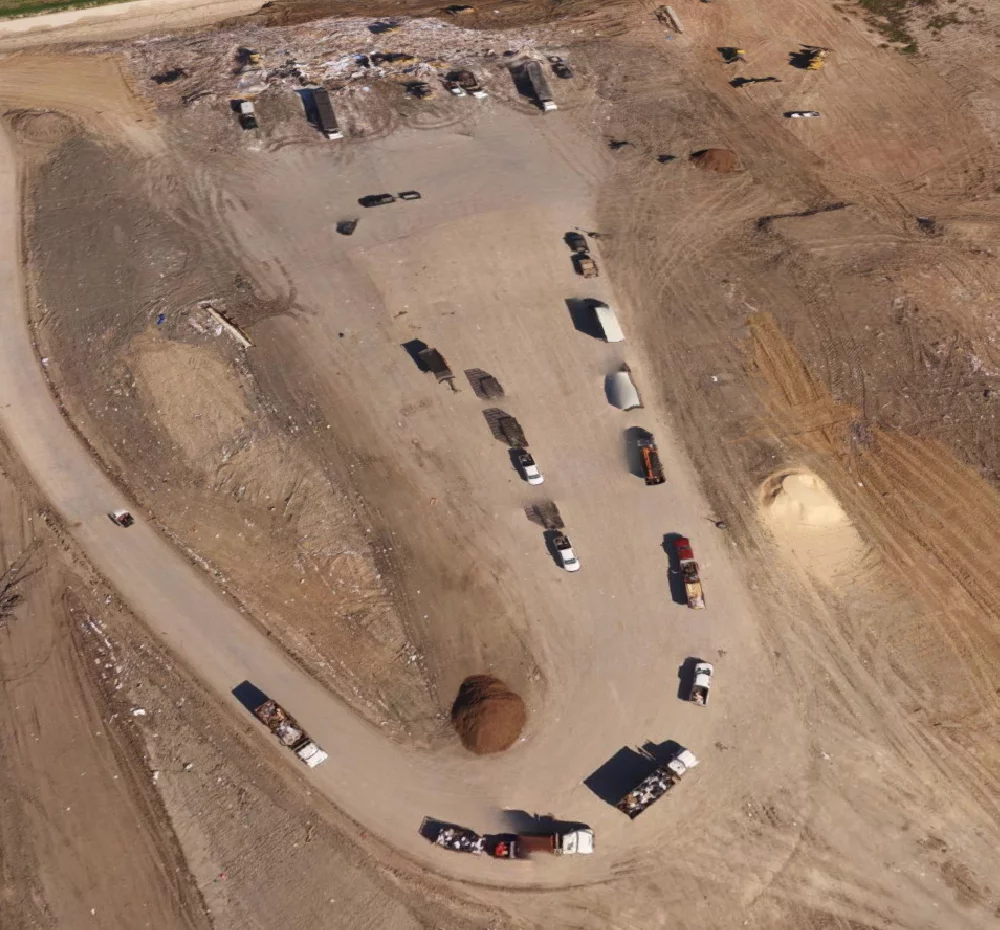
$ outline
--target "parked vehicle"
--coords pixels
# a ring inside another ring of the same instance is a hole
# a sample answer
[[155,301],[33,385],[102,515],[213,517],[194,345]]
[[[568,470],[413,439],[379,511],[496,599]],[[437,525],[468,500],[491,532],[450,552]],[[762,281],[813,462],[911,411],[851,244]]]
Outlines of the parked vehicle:
[[811,118],[820,117],[821,113],[818,111],[787,111],[784,115],[789,118]]
[[578,559],[568,539],[562,532],[556,533],[552,536],[552,544],[561,562],[562,567],[569,572],[575,572],[579,570],[580,564]]
[[244,100],[239,102],[239,124],[243,130],[255,130],[259,128],[256,116],[254,103],[248,100]]
[[679,571],[683,579],[688,608],[696,609],[704,609],[705,603],[700,577],[698,564],[694,557],[692,548],[688,538],[681,537],[676,540],[675,548]]
[[419,191],[411,190],[399,192],[398,196],[400,200],[409,201],[422,199],[422,196]]
[[134,519],[128,510],[114,510],[108,514],[110,519],[120,527],[127,528],[134,524]]
[[528,445],[523,429],[517,419],[508,415],[503,415],[497,421],[497,429],[510,446],[513,448],[524,450]]
[[585,278],[594,278],[600,275],[595,261],[586,253],[575,252],[572,257],[575,272]]
[[556,76],[561,79],[571,79],[573,76],[573,71],[565,60],[558,56],[549,56],[548,59]]
[[707,706],[714,669],[712,663],[702,662],[695,663],[691,689],[688,697],[688,701],[700,706]]
[[438,383],[449,381],[454,391],[454,375],[443,355],[436,349],[428,347],[421,350],[416,354],[420,363],[427,371],[434,374]]
[[647,434],[637,440],[643,467],[645,484],[650,487],[665,483],[665,477],[662,464],[659,458],[656,444],[652,434]]
[[313,90],[312,97],[316,110],[320,131],[330,140],[343,138],[343,134],[339,129],[327,89],[321,87]]
[[592,305],[598,322],[604,334],[605,341],[609,343],[616,343],[623,342],[625,337],[614,310],[604,302],[594,301]]
[[539,107],[545,112],[557,110],[556,105],[552,98],[551,92],[546,78],[542,70],[540,62],[532,60],[525,63],[524,69]]
[[328,754],[324,751],[309,737],[301,726],[276,701],[269,699],[254,709],[253,713],[278,739],[281,743],[289,748],[309,767],[314,768],[327,760]]
[[525,450],[522,449],[517,451],[517,463],[522,475],[527,483],[534,486],[540,485],[545,481],[532,455]]
[[626,411],[642,407],[641,399],[631,375],[631,370],[627,364],[623,364],[619,369],[606,377],[605,384],[606,394],[610,403],[618,409]]
[[536,853],[542,853],[558,855],[586,855],[594,852],[594,831],[587,826],[576,830],[558,833],[514,835],[504,834],[486,837],[486,849],[489,855],[495,858],[510,859],[525,859]]
[[478,99],[483,99],[488,96],[487,92],[482,88],[473,72],[468,70],[463,70],[456,72],[453,76],[454,82],[461,88],[469,94]]
[[615,807],[631,819],[635,818],[658,800],[680,781],[685,774],[700,763],[693,753],[686,749],[679,749],[675,756],[668,762],[659,766],[633,789],[618,801]]
[[374,195],[366,195],[358,200],[359,204],[366,208],[394,203],[396,198],[392,194],[386,193]]
[[565,235],[564,240],[573,253],[582,254],[588,254],[589,248],[585,236],[578,232],[570,232]]
[[454,825],[443,825],[433,840],[434,844],[446,849],[453,851],[479,855],[484,851],[485,839],[474,831]]

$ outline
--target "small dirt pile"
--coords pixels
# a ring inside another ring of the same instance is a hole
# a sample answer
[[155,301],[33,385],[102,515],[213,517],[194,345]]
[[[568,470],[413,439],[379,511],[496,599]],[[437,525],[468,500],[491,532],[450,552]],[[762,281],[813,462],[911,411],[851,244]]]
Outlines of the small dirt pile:
[[482,754],[500,752],[509,748],[519,737],[527,718],[527,712],[522,698],[509,690],[503,681],[488,675],[475,675],[464,679],[452,709],[452,722],[464,746],[473,753]]
[[766,519],[779,542],[788,547],[805,565],[810,574],[825,580],[831,580],[843,572],[854,569],[861,560],[864,547],[855,527],[832,491],[818,476],[807,472],[785,472],[771,477],[762,487],[762,503]]
[[696,167],[721,173],[729,173],[739,170],[739,160],[735,153],[729,150],[718,148],[711,148],[692,153],[690,160]]

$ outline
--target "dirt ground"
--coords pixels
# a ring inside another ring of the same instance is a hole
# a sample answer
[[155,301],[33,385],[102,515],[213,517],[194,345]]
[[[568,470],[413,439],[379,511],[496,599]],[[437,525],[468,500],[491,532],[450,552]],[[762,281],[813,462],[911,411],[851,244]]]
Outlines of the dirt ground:
[[[999,575],[993,560],[1000,520],[996,434],[996,130],[983,81],[962,70],[968,50],[999,69],[970,27],[950,26],[905,58],[856,18],[811,3],[689,4],[677,7],[686,32],[673,36],[650,14],[619,5],[535,27],[527,4],[496,27],[411,24],[376,44],[422,60],[356,74],[354,56],[376,45],[364,19],[294,23],[280,7],[247,26],[77,57],[8,59],[1,94],[27,170],[26,245],[39,353],[70,419],[133,498],[315,676],[398,739],[436,748],[449,771],[459,757],[441,717],[466,674],[495,673],[526,698],[530,714],[522,770],[504,770],[497,802],[527,806],[541,796],[588,817],[608,852],[600,863],[572,867],[578,886],[528,894],[470,885],[452,888],[472,926],[487,926],[498,908],[514,926],[936,928],[993,926],[1000,910],[996,886]],[[254,749],[200,696],[165,714],[178,683],[164,658],[144,668],[144,694],[159,735],[147,754],[191,877],[158,906],[185,915],[184,895],[201,894],[218,926],[300,924],[317,915],[353,927],[364,902],[389,926],[441,925],[439,888],[382,873],[385,850],[347,840],[344,826],[268,769],[249,782],[232,763]],[[704,766],[666,810],[625,825],[570,774],[538,757],[603,762],[619,745],[669,737],[697,747]],[[621,433],[633,423],[603,403],[602,377],[627,358],[647,408],[635,418],[656,432],[671,480],[653,491],[628,473]],[[520,417],[547,482],[536,492],[519,481],[463,371],[488,369],[508,391],[496,404]],[[661,540],[674,529],[691,534],[703,563],[711,608],[703,622],[670,610]],[[577,76],[553,83],[561,110],[543,117],[518,95],[502,52],[568,54]],[[657,690],[687,654],[718,659],[720,691],[700,720],[670,707]],[[429,73],[434,58],[476,66],[491,98],[409,100],[400,84]],[[550,497],[557,501],[585,566],[578,579],[558,575],[523,507]],[[330,83],[347,139],[327,143],[305,121],[288,63]],[[600,297],[617,306],[628,341],[609,347],[581,330],[571,299]],[[279,915],[234,830],[305,890]],[[416,340],[441,349],[458,374],[455,394],[418,369],[403,347]],[[563,234],[596,229],[597,282],[574,278]],[[685,156],[712,145],[735,150],[744,170],[724,177],[692,169]],[[790,68],[788,54],[806,40],[835,50],[820,73]],[[239,133],[229,102],[259,93],[260,133]],[[363,211],[358,196],[411,188],[422,200]],[[209,314],[208,303],[248,333],[254,347],[242,350]],[[265,70],[233,72],[239,44],[263,50]],[[726,67],[716,49],[737,41],[750,63]],[[302,880],[300,853],[317,835],[325,845]],[[97,92],[63,96],[85,67]],[[775,511],[776,488],[813,490]],[[820,120],[783,120],[783,110],[817,108]],[[770,76],[782,81],[734,89],[732,78]],[[357,217],[354,237],[338,236],[336,222]],[[197,738],[211,724],[226,733],[221,743]]]

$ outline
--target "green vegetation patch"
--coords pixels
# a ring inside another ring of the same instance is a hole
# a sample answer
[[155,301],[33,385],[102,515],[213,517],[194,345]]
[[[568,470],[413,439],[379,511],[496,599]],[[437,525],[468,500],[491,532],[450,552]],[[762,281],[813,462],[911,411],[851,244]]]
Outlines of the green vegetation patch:
[[125,0],[83,0],[79,3],[72,0],[0,0],[0,19],[9,19],[33,16],[48,13],[75,10],[81,10],[121,2]]

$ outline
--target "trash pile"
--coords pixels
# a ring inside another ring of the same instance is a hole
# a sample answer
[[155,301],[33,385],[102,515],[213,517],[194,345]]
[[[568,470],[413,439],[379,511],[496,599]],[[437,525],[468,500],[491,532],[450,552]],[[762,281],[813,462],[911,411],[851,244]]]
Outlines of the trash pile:
[[463,681],[452,709],[452,722],[465,748],[477,754],[488,754],[506,750],[518,739],[526,722],[527,712],[522,698],[509,690],[503,681],[488,675],[469,676]]

